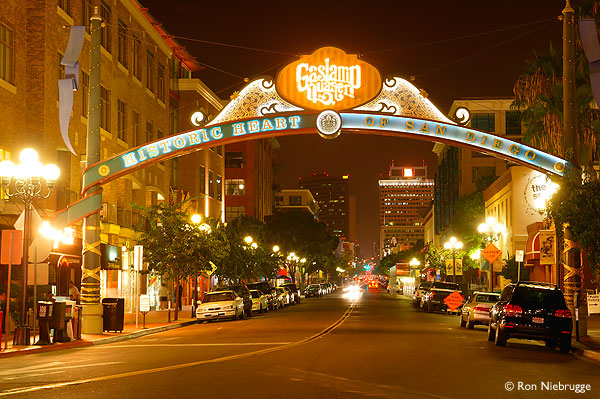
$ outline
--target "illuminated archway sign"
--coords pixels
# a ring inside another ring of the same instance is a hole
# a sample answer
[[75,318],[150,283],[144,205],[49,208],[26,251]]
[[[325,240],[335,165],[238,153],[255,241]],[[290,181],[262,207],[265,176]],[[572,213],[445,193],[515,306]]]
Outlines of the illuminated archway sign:
[[327,138],[337,137],[341,131],[404,137],[445,143],[492,155],[535,169],[547,174],[562,175],[569,165],[565,160],[509,139],[460,125],[447,118],[415,87],[404,79],[394,77],[382,80],[377,69],[357,57],[334,47],[324,47],[282,68],[275,81],[267,77],[252,81],[208,124],[201,128],[177,134],[133,148],[90,166],[84,173],[82,194],[84,198],[58,213],[54,226],[67,225],[101,209],[101,196],[97,192],[88,196],[91,187],[101,185],[146,166],[213,146],[261,138],[316,133]]

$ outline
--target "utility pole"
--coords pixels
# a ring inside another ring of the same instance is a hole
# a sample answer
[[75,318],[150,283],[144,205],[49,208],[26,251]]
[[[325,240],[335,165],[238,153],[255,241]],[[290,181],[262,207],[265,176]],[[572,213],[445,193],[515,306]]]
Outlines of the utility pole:
[[[82,312],[82,332],[89,334],[103,334],[103,308],[100,302],[100,216],[98,212],[86,217],[84,223],[84,237],[81,294]],[[100,160],[100,121],[101,115],[100,88],[101,24],[102,20],[99,14],[97,5],[91,18],[90,31],[90,62],[89,85],[88,118],[86,162],[87,168]],[[100,186],[93,186],[85,195],[89,195],[102,190]]]
[[[565,157],[577,168],[579,167],[578,154],[578,136],[576,128],[576,104],[575,95],[576,91],[575,76],[575,26],[574,9],[570,6],[570,1],[566,0],[566,5],[562,12],[563,17],[563,133]],[[583,265],[580,261],[580,251],[576,248],[576,244],[573,240],[572,232],[568,225],[563,226],[565,249],[562,257],[563,284],[567,304],[575,316],[577,325],[584,330],[586,336],[585,320],[582,326],[579,322],[579,310],[578,299],[581,288],[581,277],[583,273]]]

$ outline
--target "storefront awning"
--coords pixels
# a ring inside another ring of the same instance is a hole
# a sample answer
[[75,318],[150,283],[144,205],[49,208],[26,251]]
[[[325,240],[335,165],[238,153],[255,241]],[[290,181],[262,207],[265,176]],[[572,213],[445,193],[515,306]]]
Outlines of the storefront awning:
[[534,262],[536,259],[539,263],[540,251],[539,232],[535,232],[534,234],[530,234],[527,241],[526,245],[525,262],[525,266],[530,266],[530,267],[534,266]]

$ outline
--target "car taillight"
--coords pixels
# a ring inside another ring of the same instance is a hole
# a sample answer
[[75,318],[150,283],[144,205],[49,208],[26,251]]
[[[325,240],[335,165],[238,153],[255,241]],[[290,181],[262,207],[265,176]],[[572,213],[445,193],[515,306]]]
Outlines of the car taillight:
[[474,306],[474,310],[477,311],[479,311],[486,312],[490,310],[488,308],[476,306],[475,308]]
[[559,309],[555,311],[555,316],[558,317],[566,318],[570,318],[572,317],[571,313],[569,309]]
[[511,304],[507,304],[504,309],[506,313],[508,316],[521,315],[522,311],[522,309],[520,306]]

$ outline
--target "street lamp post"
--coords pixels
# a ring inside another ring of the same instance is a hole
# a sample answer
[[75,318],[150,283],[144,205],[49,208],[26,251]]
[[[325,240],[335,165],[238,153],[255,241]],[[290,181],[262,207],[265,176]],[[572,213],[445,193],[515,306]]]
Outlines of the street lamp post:
[[453,282],[456,282],[456,273],[455,252],[457,249],[461,249],[463,247],[463,243],[459,241],[454,237],[451,237],[449,241],[444,244],[444,248],[452,251],[453,269]]
[[[505,232],[506,230],[505,226],[497,222],[495,218],[490,216],[486,220],[486,222],[479,225],[478,228],[479,233],[483,235],[490,245],[494,241],[498,241]],[[493,266],[491,263],[488,272],[488,288],[491,293],[493,289]]]
[[30,224],[32,204],[34,199],[47,199],[60,173],[59,168],[53,164],[43,165],[39,162],[37,153],[34,149],[26,148],[20,154],[19,158],[21,163],[16,165],[9,161],[0,162],[0,172],[2,188],[9,197],[20,198],[24,204],[23,251],[22,265],[23,265],[20,321],[20,325],[16,328],[14,336],[14,345],[30,345],[30,329],[26,321],[27,309],[27,281],[28,251],[31,240],[31,228]]

